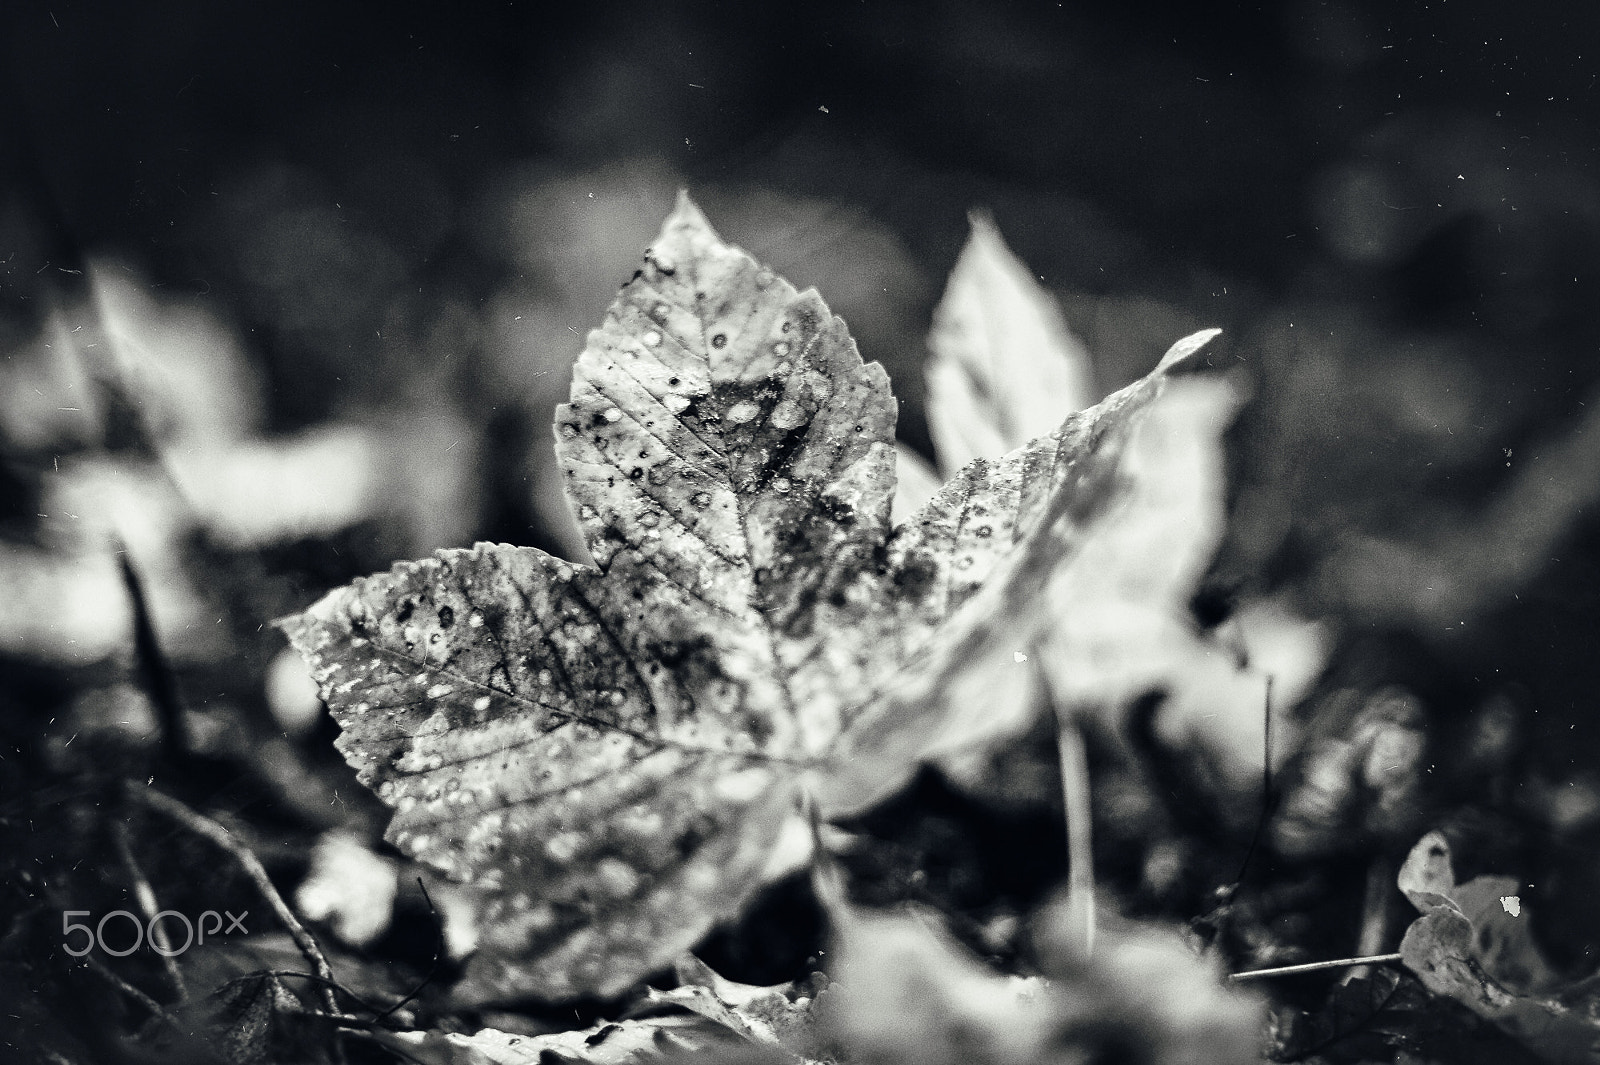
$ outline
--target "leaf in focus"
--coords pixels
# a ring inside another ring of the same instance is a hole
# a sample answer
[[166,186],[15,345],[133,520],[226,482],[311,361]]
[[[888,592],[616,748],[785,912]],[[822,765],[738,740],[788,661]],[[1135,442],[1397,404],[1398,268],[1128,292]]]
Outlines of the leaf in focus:
[[942,471],[952,472],[979,458],[994,459],[1056,428],[1066,414],[1088,407],[1095,401],[1090,357],[1082,342],[1072,334],[1057,303],[1005,243],[991,217],[975,210],[970,216],[971,233],[952,271],[943,298],[936,309],[929,344],[933,357],[927,365],[928,421]]
[[484,1028],[471,1035],[440,1031],[374,1031],[371,1037],[406,1060],[428,1065],[641,1065],[689,1060],[700,1061],[703,1055],[741,1044],[741,1037],[721,1025],[691,1013],[604,1023],[589,1029],[530,1036]]
[[[685,196],[575,365],[570,402],[557,411],[557,456],[595,567],[572,565],[535,549],[486,544],[443,552],[355,582],[280,623],[308,663],[343,733],[337,743],[360,779],[397,811],[386,837],[409,855],[473,886],[485,899],[478,950],[456,992],[461,1002],[616,994],[686,952],[717,922],[737,915],[759,885],[802,786],[817,795],[825,815],[859,807],[904,781],[940,727],[892,696],[897,675],[927,667],[955,676],[963,634],[984,631],[1009,609],[1006,598],[980,594],[998,577],[1013,600],[1087,536],[1126,487],[1114,475],[1130,423],[1161,391],[1171,357],[1154,373],[999,460],[969,465],[908,526],[890,533],[896,406],[881,366],[863,362],[845,328],[814,291],[801,292],[719,238]],[[989,735],[981,723],[962,726],[974,743]]]
[[1600,1061],[1600,988],[1591,980],[1563,987],[1538,950],[1525,915],[1513,916],[1501,899],[1519,895],[1520,885],[1512,876],[1480,876],[1462,885],[1455,882],[1449,845],[1442,833],[1430,832],[1415,845],[1398,875],[1398,885],[1422,915],[1410,925],[1399,948],[1404,962],[1431,992],[1455,999],[1545,1057],[1556,1062],[1587,1063]]
[[[642,1010],[654,1012],[662,1008],[684,1009],[720,1024],[756,1044],[776,1048],[792,1058],[821,1056],[812,1016],[813,996],[802,986],[792,983],[775,986],[749,985],[727,979],[694,956],[688,954],[675,965],[680,986],[666,993],[649,988]],[[641,1009],[635,1009],[631,1016],[641,1016]]]

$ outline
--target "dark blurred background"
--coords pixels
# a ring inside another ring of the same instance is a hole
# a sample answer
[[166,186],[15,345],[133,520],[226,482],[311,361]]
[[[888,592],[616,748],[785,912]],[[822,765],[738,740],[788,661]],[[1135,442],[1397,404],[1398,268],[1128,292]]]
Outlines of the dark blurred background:
[[[1432,743],[1465,759],[1494,721],[1513,721],[1491,762],[1527,788],[1546,828],[1573,842],[1600,831],[1599,739],[1591,725],[1600,580],[1591,503],[1600,495],[1600,17],[1591,5],[1541,0],[1038,3],[586,4],[14,3],[0,6],[0,583],[0,656],[13,672],[4,707],[42,718],[103,689],[39,678],[127,659],[132,624],[116,556],[124,546],[144,574],[153,619],[194,703],[268,706],[281,726],[312,729],[317,707],[264,622],[344,579],[435,548],[486,537],[581,554],[550,471],[550,411],[566,394],[569,366],[684,186],[727,237],[824,296],[896,382],[903,438],[927,453],[921,370],[928,321],[976,206],[987,207],[1092,351],[1105,391],[1147,370],[1171,341],[1202,325],[1228,331],[1214,359],[1241,370],[1257,398],[1234,434],[1234,524],[1218,570],[1217,617],[1231,596],[1282,595],[1338,633],[1355,689],[1399,683],[1442,719],[1491,723]],[[138,705],[138,687],[108,680],[111,706]],[[153,733],[149,712],[118,725]]]

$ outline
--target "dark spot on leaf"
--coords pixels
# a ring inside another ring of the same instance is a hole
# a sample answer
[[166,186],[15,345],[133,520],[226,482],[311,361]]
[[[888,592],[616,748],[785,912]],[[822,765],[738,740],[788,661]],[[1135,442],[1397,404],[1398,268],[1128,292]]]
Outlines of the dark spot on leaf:
[[668,382],[669,386],[676,386],[680,384],[680,378],[676,377],[671,377]]
[[413,615],[416,603],[410,599],[406,599],[401,602],[396,614],[396,620],[402,624],[406,623]]
[[446,605],[439,608],[438,613],[438,618],[441,628],[448,629],[453,625],[455,618],[455,612],[451,606]]
[[697,818],[678,835],[674,841],[674,846],[682,859],[687,860],[702,846],[715,830],[716,826],[709,818],[702,816]]
[[697,634],[683,640],[667,640],[646,643],[645,647],[651,656],[670,669],[676,671],[697,654],[716,650],[709,635]]
[[629,473],[630,479],[637,480],[644,476],[644,469],[636,466],[631,469]]
[[595,1046],[601,1043],[612,1034],[622,1030],[621,1026],[616,1024],[607,1024],[585,1039],[585,1045],[590,1046]]
[[834,496],[824,494],[817,500],[818,504],[836,524],[847,527],[854,524],[856,517],[855,508],[848,503]]
[[903,564],[894,576],[895,583],[906,590],[909,595],[919,597],[926,594],[938,574],[938,567],[929,556],[921,552],[912,552],[907,555]]
[[725,347],[727,343],[727,336],[723,333],[717,333],[712,338],[712,346],[719,349]]
[[771,448],[763,467],[757,478],[757,487],[765,488],[771,480],[787,467],[794,454],[806,439],[808,426],[800,425],[785,431],[775,446]]

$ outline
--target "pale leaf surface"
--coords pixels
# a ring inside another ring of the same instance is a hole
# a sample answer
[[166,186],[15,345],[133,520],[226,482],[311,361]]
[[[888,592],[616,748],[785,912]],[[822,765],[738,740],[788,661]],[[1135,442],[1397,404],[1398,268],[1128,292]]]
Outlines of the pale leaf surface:
[[891,522],[896,526],[902,525],[915,514],[936,494],[943,482],[933,467],[915,451],[903,443],[896,443],[896,487],[891,509]]
[[1164,1065],[1257,1060],[1261,1013],[1259,1000],[1225,987],[1215,963],[1192,955],[1173,928],[1112,920],[1088,960],[1076,951],[1062,901],[1046,908],[1034,932],[1041,976],[1021,977],[998,974],[944,932],[933,915],[914,911],[890,915],[834,905],[829,994],[818,1018],[850,1059],[887,1065],[963,1065],[975,1061],[1006,1065],[1055,1065],[1116,1058]]
[[687,955],[674,966],[681,986],[666,992],[648,989],[645,1004],[631,1012],[633,1016],[650,1016],[662,1010],[686,1010],[717,1023],[755,1043],[782,1050],[788,1058],[814,1057],[821,1053],[812,1014],[815,998],[796,983],[770,986],[748,985],[723,977],[693,955]]
[[[1114,707],[1142,685],[1161,679],[1167,656],[1146,663],[1161,639],[1194,640],[1181,616],[1220,533],[1223,509],[1220,436],[1237,404],[1230,388],[1220,382],[1189,380],[1167,384],[1159,371],[1123,389],[995,463],[978,460],[951,480],[901,533],[901,542],[953,561],[952,570],[924,602],[949,617],[845,739],[846,746],[883,751],[916,741],[915,757],[969,750],[983,738],[1017,734],[1032,721],[1027,681],[1037,667],[1030,653],[1040,640],[1049,649],[1043,660],[1059,699]],[[1190,355],[1218,332],[1210,330],[1174,345]]]
[[1222,648],[1199,647],[1187,606],[1221,539],[1225,523],[1225,489],[1221,437],[1238,404],[1226,382],[1194,378],[1171,390],[1136,428],[1118,475],[1126,485],[1119,502],[1051,577],[1048,589],[1051,621],[1045,637],[1046,661],[1055,698],[1071,704],[1104,702],[1122,704],[1153,687],[1167,684],[1184,673],[1191,657],[1227,659]]
[[[890,534],[895,406],[881,367],[863,362],[843,325],[812,290],[802,293],[720,239],[685,197],[576,363],[569,402],[557,412],[557,455],[595,567],[570,564],[533,549],[488,544],[445,552],[355,582],[282,623],[343,730],[338,745],[363,781],[397,811],[386,837],[408,854],[472,886],[485,899],[477,951],[457,992],[461,1001],[616,994],[685,952],[717,922],[737,915],[759,884],[804,778],[830,813],[863,802],[904,779],[937,729],[903,702],[885,716],[892,677],[918,669],[941,627],[983,625],[979,590],[1022,557],[1039,573],[1094,524],[1129,422],[1162,388],[1158,372],[999,461],[966,468],[906,528]],[[934,653],[950,672],[950,640]]]
[[1057,303],[1005,243],[990,216],[975,211],[970,215],[971,233],[951,273],[944,295],[936,310],[929,342],[933,357],[927,365],[928,419],[941,469],[951,473],[977,458],[994,459],[1057,427],[1066,415],[1089,406],[1095,401],[1090,357],[1082,342],[1071,333]]

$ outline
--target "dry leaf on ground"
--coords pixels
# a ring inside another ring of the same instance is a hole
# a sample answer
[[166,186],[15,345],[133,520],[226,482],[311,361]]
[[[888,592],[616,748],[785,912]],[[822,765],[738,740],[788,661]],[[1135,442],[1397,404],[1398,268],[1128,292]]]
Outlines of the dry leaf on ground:
[[1519,899],[1520,885],[1513,877],[1483,875],[1461,885],[1455,882],[1449,846],[1443,834],[1433,831],[1418,841],[1398,875],[1399,887],[1422,914],[1408,929],[1400,947],[1403,960],[1430,991],[1457,1000],[1553,1062],[1578,1064],[1600,1062],[1600,985],[1594,978],[1562,987],[1533,942],[1527,914]]
[[[1088,539],[1131,487],[1115,468],[1137,417],[1161,392],[1167,370],[1210,336],[1181,341],[1156,372],[999,461],[969,465],[908,526],[890,533],[895,405],[881,367],[862,361],[850,336],[813,290],[802,293],[720,238],[685,197],[576,365],[570,402],[557,412],[558,453],[596,568],[569,564],[537,550],[478,544],[357,581],[281,624],[308,661],[343,732],[338,744],[363,780],[397,811],[387,837],[411,856],[471,882],[485,899],[480,946],[457,993],[466,1001],[617,993],[691,948],[716,922],[737,914],[758,886],[801,786],[811,788],[827,814],[860,807],[905,779],[941,728],[889,691],[903,668],[958,675],[963,636],[993,631],[993,619]],[[992,734],[982,721],[959,725],[974,743]]]

